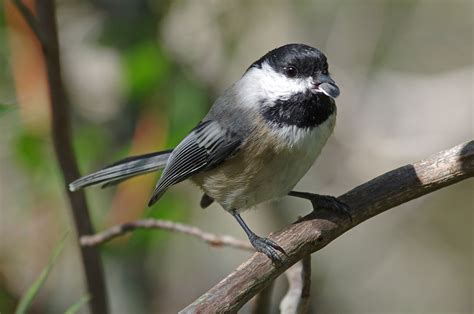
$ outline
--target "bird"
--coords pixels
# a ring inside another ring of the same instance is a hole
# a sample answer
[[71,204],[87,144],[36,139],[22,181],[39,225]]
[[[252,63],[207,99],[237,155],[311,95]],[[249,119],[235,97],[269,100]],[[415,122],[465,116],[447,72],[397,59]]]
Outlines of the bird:
[[339,87],[330,75],[326,55],[318,49],[305,44],[296,43],[281,46],[270,51],[249,66],[242,76],[218,97],[207,114],[174,149],[125,158],[98,171],[85,176],[69,184],[69,190],[74,191],[87,186],[100,184],[104,187],[114,185],[132,177],[155,171],[163,170],[151,195],[148,207],[157,202],[168,189],[178,183],[189,179],[204,191],[200,204],[204,208],[215,202],[232,215],[244,231],[253,247],[270,258],[274,262],[281,262],[285,251],[274,240],[256,235],[241,217],[242,212],[264,202],[280,198],[287,195],[309,199],[316,206],[347,213],[349,208],[335,197],[294,191],[296,185],[314,163],[335,127],[337,110],[335,100],[340,94]]

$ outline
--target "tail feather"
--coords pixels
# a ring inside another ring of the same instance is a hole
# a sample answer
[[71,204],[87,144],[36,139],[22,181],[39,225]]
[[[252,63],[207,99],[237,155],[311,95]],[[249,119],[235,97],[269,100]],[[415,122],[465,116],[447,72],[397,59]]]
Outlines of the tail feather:
[[162,169],[165,167],[172,150],[159,152],[130,157],[128,157],[117,162],[98,171],[85,176],[69,184],[69,191],[75,191],[84,187],[97,184],[102,183],[104,187],[117,184],[132,177]]

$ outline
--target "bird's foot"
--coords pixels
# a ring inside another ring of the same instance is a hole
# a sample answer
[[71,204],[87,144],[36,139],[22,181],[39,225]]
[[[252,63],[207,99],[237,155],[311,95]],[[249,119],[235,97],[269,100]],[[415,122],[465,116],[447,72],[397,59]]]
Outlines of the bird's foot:
[[339,214],[348,218],[352,221],[352,216],[350,212],[350,207],[345,203],[333,196],[316,194],[303,192],[292,191],[288,194],[291,196],[307,199],[311,202],[313,207],[313,211],[316,211],[320,209],[325,209],[333,211]]
[[313,196],[310,200],[313,206],[313,210],[315,211],[319,209],[326,209],[331,210],[339,214],[348,218],[352,221],[352,217],[349,206],[334,196],[324,195],[313,194]]
[[280,252],[286,255],[286,252],[275,242],[267,238],[260,237],[255,234],[249,237],[250,242],[255,249],[259,252],[264,254],[271,259],[273,263],[277,264],[281,264],[283,260],[282,259],[278,252]]

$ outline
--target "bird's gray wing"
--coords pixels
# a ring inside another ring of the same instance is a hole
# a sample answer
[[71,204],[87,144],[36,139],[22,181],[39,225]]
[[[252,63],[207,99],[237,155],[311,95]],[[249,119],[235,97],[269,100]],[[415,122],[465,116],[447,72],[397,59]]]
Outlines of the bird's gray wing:
[[150,206],[155,203],[170,186],[182,181],[201,171],[211,169],[223,161],[236,152],[241,143],[241,139],[216,121],[210,120],[201,123],[187,135],[173,151],[170,156],[161,177],[156,186],[148,205]]

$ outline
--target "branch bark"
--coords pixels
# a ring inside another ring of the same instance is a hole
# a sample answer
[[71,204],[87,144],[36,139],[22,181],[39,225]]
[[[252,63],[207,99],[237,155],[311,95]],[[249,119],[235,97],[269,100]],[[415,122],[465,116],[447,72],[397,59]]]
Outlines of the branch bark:
[[145,219],[114,226],[102,232],[92,235],[81,235],[80,242],[82,246],[95,246],[101,244],[114,238],[120,236],[138,229],[159,229],[182,233],[193,236],[204,241],[212,246],[227,246],[254,252],[255,250],[248,241],[243,241],[227,235],[218,235],[202,231],[202,230],[196,227],[164,220],[152,219]]
[[15,5],[18,10],[19,11],[31,30],[33,32],[40,43],[42,47],[47,46],[46,41],[38,25],[38,24],[37,20],[35,16],[28,6],[26,6],[24,2],[21,0],[13,0],[13,1]]
[[267,257],[260,253],[256,253],[247,261],[207,292],[180,312],[185,313],[235,312],[239,309],[270,282],[276,278],[292,265],[308,255],[321,249],[345,232],[366,220],[389,209],[452,184],[474,176],[474,141],[470,141],[434,155],[426,159],[395,169],[357,187],[338,198],[349,206],[353,220],[343,219],[330,212],[324,210],[313,212],[296,222],[271,236],[287,253],[281,265],[277,266],[273,265]]
[[[52,117],[52,134],[56,156],[59,163],[64,182],[71,182],[80,176],[72,147],[69,111],[70,103],[63,84],[60,63],[60,57],[54,0],[36,0],[36,17],[21,0],[15,0],[14,3],[40,42],[44,57],[46,67]],[[88,291],[91,296],[90,305],[91,312],[95,314],[103,314],[108,312],[106,292],[102,265],[98,251],[94,248],[88,247],[81,247],[81,254]],[[84,192],[70,193],[64,184],[65,191],[68,197],[71,207],[76,230],[79,236],[94,233]]]

